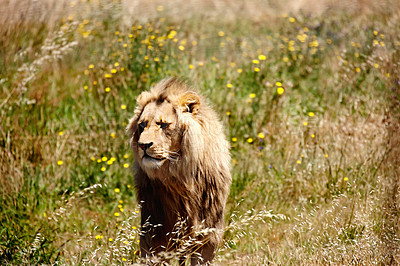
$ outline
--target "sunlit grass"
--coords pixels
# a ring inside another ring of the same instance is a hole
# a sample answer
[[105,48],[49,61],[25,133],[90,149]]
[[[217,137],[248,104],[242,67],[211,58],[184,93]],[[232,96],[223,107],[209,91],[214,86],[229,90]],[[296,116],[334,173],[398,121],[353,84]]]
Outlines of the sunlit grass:
[[5,23],[1,39],[0,92],[0,223],[0,262],[5,263],[119,264],[140,262],[139,244],[140,210],[135,198],[131,168],[133,161],[125,132],[128,119],[132,116],[138,94],[166,76],[179,76],[204,93],[225,124],[227,136],[231,143],[233,181],[226,211],[226,231],[216,261],[222,265],[305,264],[399,264],[398,193],[398,141],[400,31],[398,27],[399,15],[397,6],[359,14],[335,10],[318,15],[287,14],[283,11],[262,20],[247,16],[230,20],[194,12],[192,18],[169,16],[170,6],[153,5],[155,16],[127,23],[124,19],[124,6],[117,1],[73,1],[64,16],[48,22]]

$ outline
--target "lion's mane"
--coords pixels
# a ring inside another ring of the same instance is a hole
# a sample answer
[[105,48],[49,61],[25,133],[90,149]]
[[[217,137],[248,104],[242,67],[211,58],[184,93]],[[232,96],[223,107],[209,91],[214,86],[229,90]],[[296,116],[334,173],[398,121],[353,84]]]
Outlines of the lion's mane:
[[[209,262],[214,256],[221,237],[224,224],[224,210],[231,183],[229,144],[223,132],[223,127],[215,112],[211,109],[204,98],[192,88],[175,78],[169,78],[161,81],[148,91],[142,93],[137,100],[137,106],[133,117],[130,121],[127,130],[135,159],[135,184],[138,200],[141,205],[141,216],[142,230],[140,242],[142,257],[149,257],[163,251],[173,251],[177,249],[177,245],[172,243],[172,233],[176,228],[177,221],[185,221],[187,228],[178,235],[196,235],[199,244],[192,246],[187,254],[196,252],[200,254],[196,259],[192,254],[192,264]],[[147,105],[154,102],[159,106],[165,102],[171,104],[175,114],[177,127],[179,134],[178,148],[174,155],[158,168],[146,168],[141,162],[138,143],[141,134],[138,123]],[[193,232],[202,229],[210,229],[208,234],[198,236]]]

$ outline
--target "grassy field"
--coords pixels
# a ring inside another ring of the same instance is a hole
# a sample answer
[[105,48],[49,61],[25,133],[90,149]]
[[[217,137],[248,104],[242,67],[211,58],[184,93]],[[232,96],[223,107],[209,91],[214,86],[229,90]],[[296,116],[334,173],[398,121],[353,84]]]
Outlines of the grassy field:
[[11,8],[10,19],[1,20],[0,36],[0,264],[130,264],[139,262],[139,235],[140,217],[133,186],[132,157],[125,131],[128,119],[132,116],[137,95],[165,76],[179,76],[205,94],[224,122],[231,144],[233,181],[226,211],[226,231],[215,261],[216,265],[367,264],[400,264],[400,22],[400,8],[396,1],[384,1],[374,6],[371,1],[356,1],[359,5],[323,9],[312,13],[287,10],[280,6],[258,7],[256,0],[247,5],[213,6],[205,0],[206,11],[196,10],[196,6],[183,6],[180,14],[176,5],[153,2],[135,6],[135,15],[129,15],[125,1],[67,1],[61,15],[52,14],[50,5],[39,19],[34,17],[35,6],[25,16]]

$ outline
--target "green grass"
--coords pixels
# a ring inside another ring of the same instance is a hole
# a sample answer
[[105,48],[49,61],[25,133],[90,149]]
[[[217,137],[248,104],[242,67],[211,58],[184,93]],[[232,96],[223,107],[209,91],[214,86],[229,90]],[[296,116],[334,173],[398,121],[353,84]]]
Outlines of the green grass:
[[154,14],[146,22],[135,20],[128,24],[123,20],[124,6],[117,1],[81,2],[68,14],[53,21],[30,21],[8,22],[1,27],[0,50],[0,263],[5,264],[121,264],[139,262],[139,214],[133,186],[132,158],[124,128],[134,111],[136,95],[166,76],[179,76],[200,90],[209,100],[224,122],[231,144],[233,181],[226,211],[226,232],[215,262],[222,265],[305,264],[400,264],[399,235],[399,124],[400,34],[398,5],[388,8],[390,1],[372,13],[364,12],[354,13],[333,9],[319,15],[285,14],[277,9],[273,17],[255,19],[250,15],[227,20],[223,17],[196,12],[189,18],[168,15],[171,9],[154,6]]

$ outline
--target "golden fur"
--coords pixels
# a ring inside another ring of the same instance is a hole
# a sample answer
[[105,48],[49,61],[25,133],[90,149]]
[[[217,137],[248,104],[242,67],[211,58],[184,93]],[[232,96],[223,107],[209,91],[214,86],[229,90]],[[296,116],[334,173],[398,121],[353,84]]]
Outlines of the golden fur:
[[[138,199],[141,205],[142,234],[140,241],[142,257],[151,257],[163,251],[174,252],[179,248],[178,242],[171,239],[179,236],[183,239],[188,236],[197,239],[182,256],[183,261],[191,254],[191,264],[207,263],[212,260],[221,239],[224,223],[223,214],[231,182],[229,144],[224,135],[222,125],[216,114],[207,104],[204,98],[187,85],[175,78],[169,78],[161,81],[150,90],[142,93],[137,100],[137,108],[127,128],[135,159],[135,183]],[[184,221],[186,229],[175,230],[179,221]],[[198,230],[203,230],[203,234],[195,234]],[[204,234],[204,229],[209,232]]]

